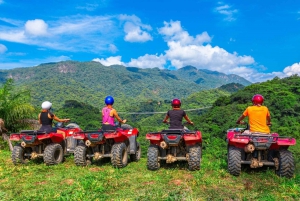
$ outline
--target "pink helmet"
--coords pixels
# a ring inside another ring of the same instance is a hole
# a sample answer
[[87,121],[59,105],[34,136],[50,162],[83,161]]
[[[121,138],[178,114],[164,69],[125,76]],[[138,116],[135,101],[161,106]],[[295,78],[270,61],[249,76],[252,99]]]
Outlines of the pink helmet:
[[175,98],[174,100],[173,98],[171,105],[174,107],[180,107],[181,106],[181,102],[180,99]]
[[256,104],[260,104],[261,105],[264,101],[264,97],[263,96],[259,94],[255,94],[252,98],[252,103],[256,105]]

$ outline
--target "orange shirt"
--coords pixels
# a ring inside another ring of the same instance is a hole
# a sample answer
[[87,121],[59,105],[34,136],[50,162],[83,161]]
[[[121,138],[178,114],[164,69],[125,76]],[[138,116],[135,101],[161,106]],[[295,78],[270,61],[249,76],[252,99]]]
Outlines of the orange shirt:
[[243,115],[246,116],[248,116],[249,120],[250,130],[251,132],[255,132],[270,133],[270,130],[268,125],[267,124],[267,119],[268,115],[270,118],[270,114],[268,108],[265,106],[250,106],[244,111]]

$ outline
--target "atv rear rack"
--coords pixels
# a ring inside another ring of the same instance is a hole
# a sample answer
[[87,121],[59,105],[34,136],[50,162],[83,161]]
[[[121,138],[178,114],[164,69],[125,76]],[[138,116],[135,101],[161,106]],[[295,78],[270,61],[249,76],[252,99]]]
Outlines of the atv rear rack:
[[287,139],[291,140],[293,139],[292,137],[282,136],[267,135],[265,134],[236,134],[235,133],[234,138],[239,138],[248,137],[252,139],[253,138],[270,138],[278,140],[279,139]]
[[34,130],[22,130],[21,129],[20,134],[35,135],[43,135],[48,133],[44,131]]
[[197,131],[192,131],[181,129],[183,130],[179,129],[171,129],[167,130],[163,130],[159,132],[150,132],[147,134],[159,134],[176,135],[191,134],[196,134]]

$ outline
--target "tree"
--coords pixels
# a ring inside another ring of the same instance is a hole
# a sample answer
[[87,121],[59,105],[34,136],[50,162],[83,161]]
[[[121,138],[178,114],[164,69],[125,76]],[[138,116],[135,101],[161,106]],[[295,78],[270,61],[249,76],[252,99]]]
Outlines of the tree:
[[12,149],[12,145],[5,131],[15,132],[22,128],[29,126],[30,122],[28,119],[33,117],[33,114],[35,114],[35,109],[30,103],[31,98],[29,90],[15,90],[14,82],[13,79],[8,79],[3,85],[0,89],[0,116],[3,120],[3,128],[5,122],[5,129],[1,129],[0,135],[2,135],[3,139],[8,141],[11,151]]

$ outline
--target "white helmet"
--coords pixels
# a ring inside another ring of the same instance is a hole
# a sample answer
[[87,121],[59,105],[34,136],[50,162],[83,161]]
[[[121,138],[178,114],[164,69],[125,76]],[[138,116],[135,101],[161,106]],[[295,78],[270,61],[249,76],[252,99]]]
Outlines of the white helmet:
[[51,108],[52,104],[52,103],[48,101],[44,101],[46,102],[43,102],[41,106],[43,110],[44,109],[49,110]]

